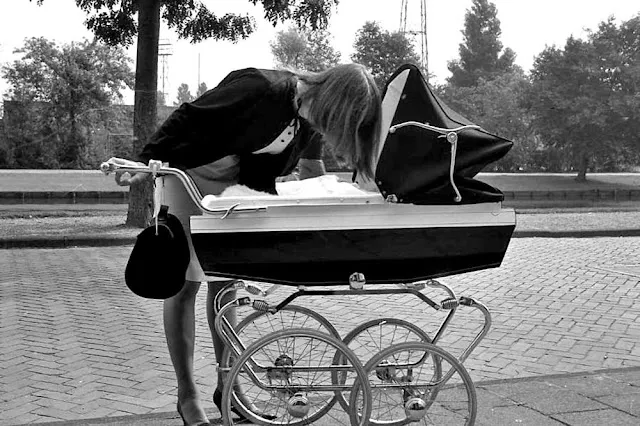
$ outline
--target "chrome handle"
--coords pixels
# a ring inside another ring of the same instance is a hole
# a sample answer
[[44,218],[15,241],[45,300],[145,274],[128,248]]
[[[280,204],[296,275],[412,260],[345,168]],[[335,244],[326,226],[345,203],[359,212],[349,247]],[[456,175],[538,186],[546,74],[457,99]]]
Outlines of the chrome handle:
[[[150,173],[154,176],[172,175],[177,177],[184,186],[188,194],[194,203],[203,211],[212,214],[222,214],[221,219],[225,219],[232,213],[265,211],[267,207],[250,207],[242,208],[239,203],[229,207],[214,209],[210,209],[202,205],[203,196],[189,175],[183,171],[179,169],[166,166],[160,161],[156,160],[150,160],[148,166],[143,166],[132,161],[113,157],[101,164],[99,169],[106,175],[118,171],[136,173]],[[118,161],[125,163],[123,164],[119,163]]]
[[409,122],[400,123],[390,127],[389,133],[395,133],[397,129],[409,126],[413,126],[432,131],[440,134],[439,138],[445,138],[447,142],[451,144],[451,158],[449,170],[449,179],[455,193],[454,201],[458,203],[462,201],[462,197],[454,181],[454,177],[455,161],[457,153],[458,133],[462,131],[471,129],[482,130],[481,126],[473,125],[465,125],[455,128],[443,128],[431,125],[414,121],[407,121]]

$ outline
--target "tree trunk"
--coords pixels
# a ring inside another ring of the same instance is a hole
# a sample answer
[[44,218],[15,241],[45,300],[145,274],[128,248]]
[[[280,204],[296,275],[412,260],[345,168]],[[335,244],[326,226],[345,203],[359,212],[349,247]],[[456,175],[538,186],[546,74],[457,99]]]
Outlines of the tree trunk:
[[[160,6],[161,0],[139,0],[137,53],[135,83],[134,113],[133,134],[134,132],[133,150],[135,154],[139,153],[147,142],[155,129],[157,116],[157,89],[159,32],[160,28]],[[145,180],[143,183],[130,187],[128,212],[126,224],[130,226],[145,227],[153,215],[153,188],[151,180]]]
[[586,182],[586,175],[589,165],[589,158],[588,154],[584,153],[583,153],[581,157],[578,173],[575,180],[578,182]]

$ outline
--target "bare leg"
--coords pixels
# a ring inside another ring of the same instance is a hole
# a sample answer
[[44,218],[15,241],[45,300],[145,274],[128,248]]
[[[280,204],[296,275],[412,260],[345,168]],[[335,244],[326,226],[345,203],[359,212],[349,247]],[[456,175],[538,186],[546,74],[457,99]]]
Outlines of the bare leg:
[[[207,314],[213,342],[215,354],[217,362],[221,360],[225,346],[222,340],[215,331],[214,320],[215,320],[213,306],[216,295],[231,282],[236,280],[229,281],[214,281],[209,283],[207,298]],[[242,389],[238,384],[235,384],[234,391],[236,397],[240,399],[243,406],[256,413],[258,412],[258,408],[250,401],[246,398]],[[233,328],[237,323],[237,317],[235,308],[228,310],[225,317]],[[220,398],[224,385],[224,378],[220,370],[218,373],[218,378],[216,391]],[[224,306],[228,302],[236,299],[236,291],[230,291],[221,300],[221,306]],[[245,417],[237,412],[232,405],[232,409],[238,416]]]
[[[231,282],[227,280],[228,281],[213,281],[208,283],[207,304],[207,315],[209,326],[211,333],[216,360],[218,363],[222,356],[224,349],[224,343],[215,331],[214,322],[213,304],[216,295]],[[235,326],[237,322],[235,309],[232,309],[225,314],[227,319],[232,326]],[[223,305],[236,298],[236,291],[228,292],[221,304]],[[222,392],[224,385],[222,374],[219,370],[218,374],[217,389]]]
[[188,424],[208,421],[206,414],[201,405],[199,392],[196,386],[193,371],[193,364],[195,340],[195,302],[200,283],[187,281],[181,291],[175,296],[164,301],[164,326],[170,357],[176,373],[178,388],[178,403],[184,417]]

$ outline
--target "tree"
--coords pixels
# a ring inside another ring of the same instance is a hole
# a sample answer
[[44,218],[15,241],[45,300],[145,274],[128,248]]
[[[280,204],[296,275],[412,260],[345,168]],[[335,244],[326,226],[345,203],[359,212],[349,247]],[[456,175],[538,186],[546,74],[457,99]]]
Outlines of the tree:
[[595,124],[603,118],[601,107],[604,99],[596,99],[603,95],[599,87],[598,77],[595,68],[588,65],[593,62],[595,52],[589,43],[570,37],[563,50],[553,47],[546,48],[536,59],[531,74],[533,83],[530,95],[530,110],[533,114],[533,124],[548,145],[560,151],[567,160],[565,167],[578,169],[579,180],[585,180],[590,160],[601,145],[600,125]]
[[290,28],[285,31],[281,31],[276,34],[276,39],[270,43],[271,51],[277,65],[285,67],[290,67],[298,69],[303,69],[303,56],[308,47],[306,38],[296,28]]
[[577,171],[577,180],[584,181],[588,171],[602,169],[623,162],[631,156],[637,158],[637,152],[631,149],[638,146],[640,128],[638,124],[640,103],[637,94],[640,87],[640,19],[637,17],[617,27],[612,18],[600,24],[598,31],[590,33],[587,40],[569,38],[564,48],[548,47],[536,59],[531,73],[533,85],[529,97],[534,126],[548,144],[563,153],[571,169]]
[[191,93],[187,84],[183,83],[178,87],[178,92],[176,101],[174,101],[174,106],[178,106],[184,103],[193,101],[195,99],[193,95]]
[[196,97],[200,97],[203,94],[208,90],[207,86],[205,82],[203,82],[199,84],[196,94]]
[[640,146],[640,84],[640,13],[637,16],[616,26],[613,17],[600,24],[597,32],[590,32],[590,39],[596,52],[596,56],[600,59],[601,79],[609,90],[609,101],[610,113],[608,118],[609,132],[617,135],[617,139],[624,145],[625,150],[632,149],[637,157]]
[[340,60],[340,54],[331,44],[330,35],[326,30],[306,31],[295,27],[291,27],[285,31],[278,32],[275,40],[270,43],[272,53],[278,66],[313,71],[321,71],[336,65]]
[[354,45],[355,52],[352,56],[352,60],[369,68],[376,82],[382,90],[387,80],[398,67],[404,64],[409,63],[420,66],[420,58],[416,53],[413,45],[410,39],[400,32],[391,32],[381,29],[380,25],[376,22],[368,21],[364,25],[357,33]]
[[133,86],[133,73],[130,67],[130,61],[121,48],[109,47],[97,42],[84,41],[60,46],[43,38],[26,39],[24,46],[15,52],[22,54],[21,58],[2,68],[2,75],[10,84],[8,95],[14,106],[12,113],[13,125],[24,133],[18,138],[11,138],[17,145],[12,148],[16,166],[23,167],[30,163],[43,167],[84,168],[87,164],[87,135],[95,128],[107,122],[113,113],[109,106],[122,100],[121,89]]
[[[157,79],[159,32],[161,18],[182,38],[196,42],[211,38],[218,40],[236,41],[247,37],[255,30],[255,21],[249,16],[228,13],[220,16],[214,13],[200,0],[76,0],[76,4],[89,15],[86,25],[99,39],[113,45],[130,46],[137,35],[137,49],[134,109],[134,151],[139,152],[155,129],[157,110]],[[265,19],[274,25],[291,19],[298,27],[325,28],[334,6],[338,4],[338,0],[296,0],[284,1],[262,0],[247,0],[254,5],[261,3]],[[152,193],[151,182],[130,188],[130,200],[127,218],[127,225],[145,226],[151,217],[152,209],[151,197]],[[35,0],[40,4],[45,0]]]
[[466,12],[463,34],[463,42],[459,46],[460,59],[448,62],[448,68],[452,75],[448,80],[450,84],[460,87],[468,87],[476,85],[480,77],[489,80],[500,74],[511,70],[516,56],[514,51],[509,48],[504,49],[500,39],[501,33],[500,22],[497,16],[497,9],[495,5],[487,0],[473,0],[472,8]]

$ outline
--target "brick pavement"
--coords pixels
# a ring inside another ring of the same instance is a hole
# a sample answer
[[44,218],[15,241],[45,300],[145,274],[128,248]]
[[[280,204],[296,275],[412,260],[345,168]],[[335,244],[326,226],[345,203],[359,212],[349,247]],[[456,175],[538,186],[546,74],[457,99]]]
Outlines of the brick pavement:
[[[143,300],[131,294],[122,283],[122,273],[129,250],[128,246],[92,248],[0,250],[0,381],[0,426],[31,423],[174,412],[176,391],[173,374],[166,350],[161,322],[161,302]],[[493,314],[492,331],[465,364],[475,382],[491,384],[498,380],[640,366],[640,237],[619,238],[563,239],[529,238],[512,240],[502,268],[441,279],[461,295],[473,297],[487,305]],[[410,320],[432,331],[438,316],[412,297],[386,299],[330,297],[301,300],[329,318],[343,335],[360,322],[379,316],[394,316]],[[198,302],[196,376],[204,395],[211,395],[215,385],[214,359],[205,319],[203,291]],[[480,321],[477,312],[461,310],[440,344],[455,354],[463,348]],[[283,287],[274,294],[274,300],[290,290]],[[211,402],[205,407],[214,413]]]

